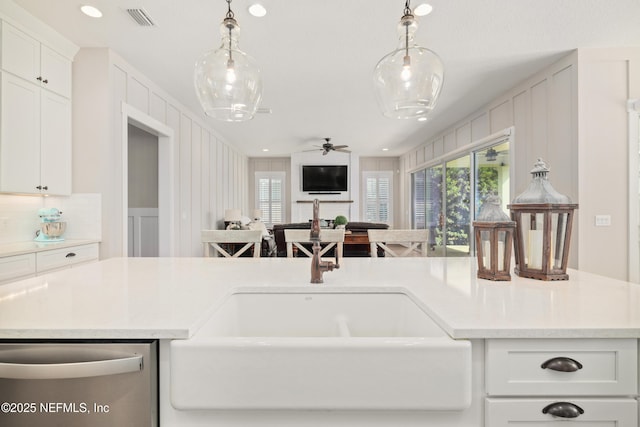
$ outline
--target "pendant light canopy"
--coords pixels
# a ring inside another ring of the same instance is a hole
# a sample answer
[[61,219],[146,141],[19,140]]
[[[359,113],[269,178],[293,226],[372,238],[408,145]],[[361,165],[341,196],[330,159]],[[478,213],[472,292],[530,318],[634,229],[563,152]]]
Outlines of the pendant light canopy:
[[415,45],[414,36],[418,25],[409,5],[409,0],[406,0],[404,13],[398,25],[399,47],[382,58],[375,67],[373,79],[377,101],[384,115],[391,118],[404,119],[414,119],[425,118],[434,107],[442,88],[444,69],[442,62],[438,55],[432,50]]
[[197,95],[203,109],[207,115],[219,120],[233,122],[250,120],[255,114],[262,96],[262,84],[260,72],[255,60],[240,50],[238,46],[238,37],[240,29],[231,9],[231,0],[227,0],[228,6],[228,12],[220,27],[222,41],[219,48],[205,52],[195,64],[194,82]]

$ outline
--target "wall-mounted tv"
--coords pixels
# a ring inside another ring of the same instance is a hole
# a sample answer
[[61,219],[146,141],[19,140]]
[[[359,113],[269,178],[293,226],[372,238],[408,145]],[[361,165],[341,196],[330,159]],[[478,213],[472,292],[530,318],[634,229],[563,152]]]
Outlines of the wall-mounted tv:
[[302,165],[302,191],[307,192],[344,192],[348,191],[348,170],[347,165]]

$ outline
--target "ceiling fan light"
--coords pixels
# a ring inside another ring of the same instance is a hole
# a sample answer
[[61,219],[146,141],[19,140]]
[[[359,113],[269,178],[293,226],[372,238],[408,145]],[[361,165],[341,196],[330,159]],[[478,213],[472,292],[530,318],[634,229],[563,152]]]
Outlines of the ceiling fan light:
[[222,40],[219,48],[205,52],[195,64],[194,75],[194,83],[197,97],[205,113],[209,116],[218,120],[232,122],[238,122],[252,119],[256,113],[262,96],[262,83],[260,70],[255,60],[238,48],[238,37],[240,29],[230,9],[230,0],[228,0],[229,11],[220,28]]
[[383,57],[375,67],[373,75],[374,88],[377,102],[383,114],[388,117],[399,119],[413,119],[425,117],[432,111],[435,106],[442,89],[444,74],[444,66],[439,56],[434,51],[415,45],[414,36],[418,26],[414,17],[410,12],[407,1],[405,13],[398,26],[400,40],[398,48]]

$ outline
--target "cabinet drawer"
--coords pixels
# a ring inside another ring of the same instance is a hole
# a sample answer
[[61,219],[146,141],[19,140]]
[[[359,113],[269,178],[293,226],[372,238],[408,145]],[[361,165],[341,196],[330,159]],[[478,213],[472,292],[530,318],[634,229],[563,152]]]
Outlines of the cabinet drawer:
[[32,275],[36,274],[36,263],[35,254],[27,254],[23,255],[19,255],[4,257],[0,257],[0,283],[7,282]]
[[636,395],[638,371],[637,348],[637,340],[631,339],[506,339],[504,340],[488,340],[486,347],[486,390],[488,395],[525,395],[540,396],[575,395],[579,396],[592,395]]
[[36,258],[37,272],[40,273],[54,269],[67,267],[76,264],[92,261],[98,259],[98,244],[90,244],[47,251],[38,252]]
[[[638,427],[638,421],[637,402],[632,398],[623,399],[609,398],[591,399],[585,398],[581,399],[565,398],[554,400],[540,399],[487,398],[485,402],[485,425],[490,427],[547,426],[551,427],[560,425],[592,427],[599,426]],[[579,415],[574,418],[567,418],[551,415],[554,410],[550,408],[544,414],[543,409],[560,402],[568,403],[580,408],[574,413]]]

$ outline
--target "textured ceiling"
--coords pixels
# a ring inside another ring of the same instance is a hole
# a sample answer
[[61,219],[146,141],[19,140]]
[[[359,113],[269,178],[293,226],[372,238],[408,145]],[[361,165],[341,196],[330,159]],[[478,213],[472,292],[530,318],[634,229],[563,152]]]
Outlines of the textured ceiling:
[[[437,133],[575,48],[588,47],[640,46],[640,0],[430,0],[435,10],[429,15],[419,19],[418,44],[433,50],[441,56],[445,66],[445,80],[441,97],[428,122],[388,120],[377,110],[372,89],[372,73],[377,61],[397,46],[396,26],[404,7],[402,0],[261,0],[269,12],[264,18],[254,18],[247,13],[248,0],[234,0],[232,6],[242,30],[239,47],[256,59],[262,70],[264,89],[262,106],[271,108],[273,114],[262,114],[247,123],[224,123],[206,119],[227,140],[249,156],[280,156],[320,146],[323,137],[331,137],[334,144],[347,144],[360,155],[399,155]],[[79,11],[78,0],[14,0],[20,5],[80,46],[108,46],[193,111],[201,112],[193,87],[193,65],[201,53],[220,44],[218,27],[226,12],[226,1],[219,0],[92,0],[92,4],[103,10],[105,16],[98,20],[85,17]],[[132,7],[143,7],[156,23],[156,27],[139,27],[124,10]]]

